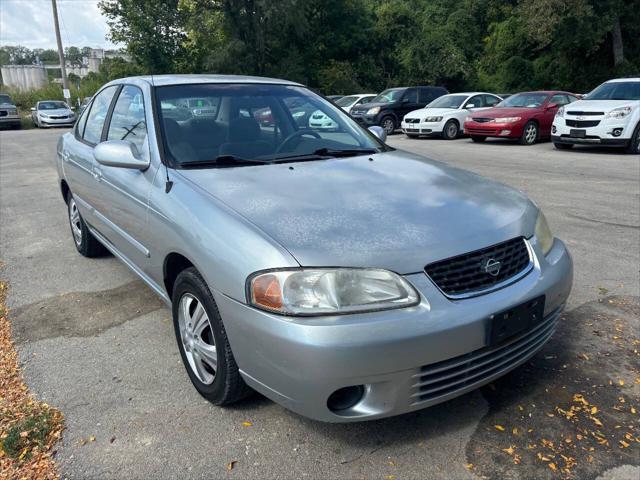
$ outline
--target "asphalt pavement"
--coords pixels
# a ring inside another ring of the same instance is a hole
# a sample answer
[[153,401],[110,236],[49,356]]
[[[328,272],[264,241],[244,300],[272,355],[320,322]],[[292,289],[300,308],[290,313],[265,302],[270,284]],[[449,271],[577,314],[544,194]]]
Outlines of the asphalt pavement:
[[[492,385],[436,407],[390,419],[356,424],[321,424],[301,417],[258,395],[232,408],[216,408],[202,399],[191,386],[178,354],[169,311],[125,266],[111,256],[86,260],[75,251],[58,185],[54,161],[56,141],[65,130],[0,131],[0,259],[5,263],[0,275],[10,283],[9,305],[14,333],[27,384],[38,397],[64,411],[67,427],[56,454],[63,477],[74,479],[107,478],[359,478],[391,480],[405,478],[574,478],[636,479],[640,476],[639,417],[630,410],[640,409],[639,329],[640,265],[640,156],[588,148],[557,152],[549,142],[527,147],[496,140],[477,145],[468,140],[407,139],[402,135],[391,136],[388,144],[491,177],[525,191],[544,211],[555,234],[566,242],[575,260],[575,283],[564,320],[554,338],[532,361]],[[595,428],[593,417],[604,425]]]

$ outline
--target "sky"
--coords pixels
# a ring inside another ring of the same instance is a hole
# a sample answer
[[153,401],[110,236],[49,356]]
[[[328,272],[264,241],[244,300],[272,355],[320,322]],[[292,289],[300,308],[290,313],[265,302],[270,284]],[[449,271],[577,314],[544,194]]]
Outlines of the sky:
[[[21,45],[30,48],[57,49],[54,29],[51,0],[0,0],[0,45]],[[63,46],[115,48],[113,44],[106,39],[108,28],[106,20],[97,7],[98,0],[57,0],[61,34]]]

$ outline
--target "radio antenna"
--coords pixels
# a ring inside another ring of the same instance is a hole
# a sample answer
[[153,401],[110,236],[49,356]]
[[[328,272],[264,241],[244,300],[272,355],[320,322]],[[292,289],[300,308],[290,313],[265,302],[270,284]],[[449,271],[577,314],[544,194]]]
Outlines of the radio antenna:
[[[166,162],[165,161],[161,162],[164,164],[165,170],[166,183],[165,184],[165,193],[169,193],[171,191],[173,184],[169,177],[168,167]],[[157,108],[157,102],[155,102],[155,85],[154,76],[152,72],[151,75],[151,81],[153,89],[153,94],[154,106],[153,104],[154,109]]]

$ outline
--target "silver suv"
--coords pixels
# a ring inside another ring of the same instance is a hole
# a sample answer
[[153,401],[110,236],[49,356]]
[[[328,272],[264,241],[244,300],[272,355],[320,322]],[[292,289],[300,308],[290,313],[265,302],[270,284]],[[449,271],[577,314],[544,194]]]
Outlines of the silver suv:
[[17,108],[10,96],[4,93],[0,93],[0,126],[6,126],[12,128],[21,128],[21,119],[18,113]]
[[[62,136],[57,148],[57,164],[73,239],[80,254],[94,257],[107,249],[123,261],[171,306],[178,348],[192,384],[205,398],[220,406],[242,399],[253,389],[296,412],[322,421],[341,422],[378,418],[420,409],[462,394],[495,379],[531,358],[553,334],[572,286],[572,260],[563,242],[554,238],[541,211],[522,193],[487,179],[385,145],[382,129],[365,130],[341,109],[301,85],[287,81],[249,77],[193,75],[126,78],[106,84],[81,115],[73,131]],[[319,111],[337,125],[331,129],[311,129],[305,113]],[[211,114],[197,115],[192,105],[194,100],[206,104]]]

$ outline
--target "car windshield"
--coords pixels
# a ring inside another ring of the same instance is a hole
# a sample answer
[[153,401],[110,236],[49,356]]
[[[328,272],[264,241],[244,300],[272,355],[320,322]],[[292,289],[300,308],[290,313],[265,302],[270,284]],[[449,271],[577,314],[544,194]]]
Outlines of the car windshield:
[[[158,87],[156,97],[159,112],[162,138],[167,156],[182,168],[226,167],[286,161],[319,160],[333,157],[375,153],[389,149],[372,134],[361,127],[339,108],[304,87],[284,85],[246,84],[189,84]],[[188,105],[201,102],[214,110],[214,114],[202,115]]]
[[384,91],[371,100],[371,103],[387,103],[394,102],[399,100],[406,89],[402,88],[397,88],[393,89],[388,89]]
[[429,104],[428,104],[426,108],[439,108],[458,109],[468,97],[464,95],[444,95],[435,100]]
[[1,94],[0,95],[0,104],[13,104],[13,103],[9,95]]
[[38,104],[38,110],[48,110],[65,109],[67,108],[67,104],[61,101],[43,101]]
[[584,100],[640,100],[640,82],[636,81],[631,81],[627,82],[611,82],[602,84],[586,96]]
[[549,95],[546,93],[522,93],[513,95],[496,105],[497,108],[538,108],[543,104]]
[[346,107],[350,106],[359,99],[358,98],[357,96],[347,96],[341,98],[335,102],[338,106],[342,107]]

